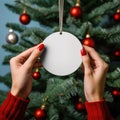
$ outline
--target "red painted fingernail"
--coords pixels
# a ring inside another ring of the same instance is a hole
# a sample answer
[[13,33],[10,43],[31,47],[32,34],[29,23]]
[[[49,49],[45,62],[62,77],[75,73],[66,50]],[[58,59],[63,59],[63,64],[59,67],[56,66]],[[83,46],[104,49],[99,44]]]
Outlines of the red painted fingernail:
[[39,51],[42,51],[44,48],[44,44],[43,43],[41,44],[37,47]]
[[86,51],[84,47],[83,47],[81,51],[81,55],[83,56],[86,55]]

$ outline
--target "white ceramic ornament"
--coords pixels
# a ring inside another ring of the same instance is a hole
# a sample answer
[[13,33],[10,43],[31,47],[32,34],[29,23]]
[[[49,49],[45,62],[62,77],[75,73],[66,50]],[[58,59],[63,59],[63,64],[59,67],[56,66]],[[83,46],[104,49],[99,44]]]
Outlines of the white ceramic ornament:
[[48,36],[43,42],[45,46],[44,52],[43,53],[40,59],[41,59],[43,67],[49,72],[55,75],[60,76],[65,76],[70,74],[74,72],[80,67],[82,60],[81,56],[80,51],[82,48],[82,46],[79,40],[75,36],[70,33],[66,32],[62,32],[62,34],[59,33],[61,32],[55,32]]

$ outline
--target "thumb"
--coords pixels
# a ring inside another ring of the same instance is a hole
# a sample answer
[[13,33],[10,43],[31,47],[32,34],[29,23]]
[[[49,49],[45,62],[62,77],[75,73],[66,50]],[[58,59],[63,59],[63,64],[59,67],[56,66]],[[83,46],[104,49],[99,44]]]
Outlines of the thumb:
[[84,47],[83,47],[81,51],[82,58],[84,69],[84,74],[89,75],[90,75],[92,71],[90,62],[90,58],[86,51]]
[[30,68],[32,68],[37,59],[42,53],[44,48],[44,44],[43,43],[41,44],[38,46],[37,45],[37,49],[36,47],[34,51],[33,49],[33,51],[25,63],[24,62],[25,67]]

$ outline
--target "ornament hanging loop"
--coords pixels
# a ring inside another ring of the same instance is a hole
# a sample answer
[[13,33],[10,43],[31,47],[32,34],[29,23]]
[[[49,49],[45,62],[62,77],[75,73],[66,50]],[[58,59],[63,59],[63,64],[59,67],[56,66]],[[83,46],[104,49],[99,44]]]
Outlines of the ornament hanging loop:
[[27,13],[27,8],[25,7],[24,6],[23,13]]
[[59,28],[60,34],[62,34],[63,22],[63,16],[64,4],[64,0],[59,0]]
[[80,0],[76,0],[76,6],[80,6]]

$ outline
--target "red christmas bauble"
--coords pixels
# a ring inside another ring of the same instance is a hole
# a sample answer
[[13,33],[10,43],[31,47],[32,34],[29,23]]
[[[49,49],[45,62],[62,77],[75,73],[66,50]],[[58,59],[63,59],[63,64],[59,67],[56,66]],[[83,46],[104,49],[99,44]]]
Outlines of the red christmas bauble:
[[77,109],[75,110],[81,111],[85,110],[85,106],[82,102],[78,102],[75,107]]
[[31,19],[29,15],[26,13],[24,13],[20,15],[19,19],[21,23],[25,25],[29,24]]
[[44,120],[46,116],[46,114],[44,110],[44,109],[39,108],[35,110],[34,115],[35,119],[38,120]]
[[120,91],[118,90],[113,90],[112,93],[113,96],[120,96]]
[[80,18],[82,14],[82,10],[80,6],[75,6],[71,8],[70,11],[70,15],[75,18]]
[[114,15],[114,20],[116,21],[120,21],[120,12],[116,12]]
[[120,57],[120,50],[116,50],[114,53],[114,54],[116,57]]
[[91,38],[85,38],[84,40],[83,38],[82,44],[90,47],[95,47],[95,43],[93,39]]
[[39,71],[36,71],[32,73],[32,75],[33,79],[37,80],[40,79],[41,75]]

